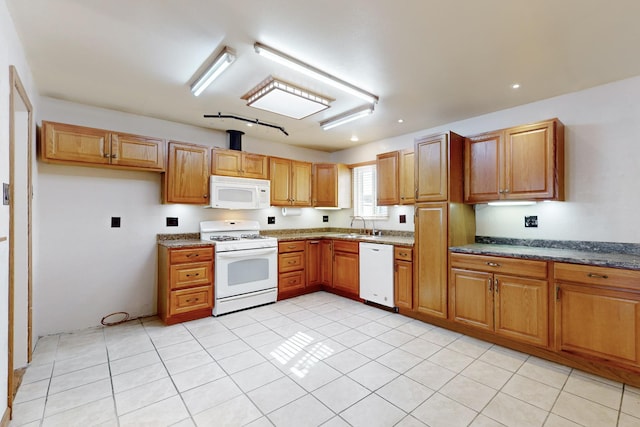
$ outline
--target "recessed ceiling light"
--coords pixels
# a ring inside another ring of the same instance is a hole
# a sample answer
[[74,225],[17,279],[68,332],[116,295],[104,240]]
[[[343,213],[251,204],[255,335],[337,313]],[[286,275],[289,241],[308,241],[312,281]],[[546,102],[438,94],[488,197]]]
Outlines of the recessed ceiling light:
[[520,88],[520,84],[519,83],[515,83],[511,85],[511,87],[512,89],[516,89]]
[[351,142],[358,142],[359,140],[360,139],[356,136],[352,136],[350,139]]
[[397,122],[400,123],[404,123],[404,120],[402,119],[398,119]]
[[249,127],[253,127],[253,123],[247,123],[246,125]]

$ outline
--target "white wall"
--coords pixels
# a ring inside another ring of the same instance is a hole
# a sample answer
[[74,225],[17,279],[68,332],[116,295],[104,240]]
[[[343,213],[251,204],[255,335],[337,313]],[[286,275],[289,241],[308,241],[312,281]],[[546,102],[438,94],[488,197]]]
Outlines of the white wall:
[[[372,160],[377,152],[411,147],[415,137],[451,130],[464,136],[557,117],[565,124],[565,180],[566,202],[541,203],[527,207],[493,207],[478,205],[476,209],[476,234],[497,237],[603,241],[640,243],[640,236],[636,223],[640,205],[637,186],[640,181],[640,102],[640,76],[630,79],[505,110],[333,153],[332,160],[352,163]],[[538,215],[539,228],[524,228],[524,215]]]
[[[127,311],[133,316],[155,314],[157,264],[156,237],[157,233],[198,233],[199,221],[213,219],[258,219],[263,229],[301,228],[333,226],[322,222],[322,216],[332,212],[303,208],[301,217],[283,217],[280,209],[273,208],[257,211],[231,211],[208,209],[198,206],[160,204],[161,178],[160,173],[115,170],[87,167],[55,165],[38,162],[39,192],[38,216],[40,233],[37,251],[41,261],[34,277],[34,324],[36,336],[97,325],[103,316],[116,311]],[[37,121],[49,120],[159,137],[213,146],[228,147],[227,133],[42,97]],[[329,153],[253,139],[245,134],[242,148],[247,151],[309,161],[324,162],[329,160]],[[180,227],[166,227],[166,216],[178,216]],[[110,228],[111,216],[121,216],[121,228]],[[276,216],[276,225],[267,225],[267,216]]]
[[[37,101],[31,74],[24,55],[23,49],[19,40],[4,0],[0,0],[0,183],[9,183],[9,96],[10,92],[9,75],[9,66],[14,64],[32,103],[36,106]],[[0,348],[8,349],[8,296],[7,291],[8,287],[9,253],[9,241],[0,242]],[[8,361],[7,352],[3,350],[0,354],[0,404],[0,417],[4,413],[6,406]],[[0,205],[0,236],[8,238],[9,230],[9,206]],[[16,286],[26,286],[26,283],[16,283]]]

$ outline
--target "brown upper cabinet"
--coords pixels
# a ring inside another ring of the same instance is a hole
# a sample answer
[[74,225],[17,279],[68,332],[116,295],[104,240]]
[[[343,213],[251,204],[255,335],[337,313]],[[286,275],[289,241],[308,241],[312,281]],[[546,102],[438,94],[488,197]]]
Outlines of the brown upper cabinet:
[[161,172],[165,170],[165,139],[155,138],[67,124],[43,121],[41,139],[41,159],[46,162],[75,165],[108,167],[126,169],[157,171]]
[[388,205],[394,205],[411,204],[415,203],[414,166],[414,152],[410,150],[396,151],[380,154],[376,156],[377,194],[377,205],[383,206]]
[[213,175],[219,175],[251,178],[260,179],[269,179],[268,166],[268,158],[267,156],[239,151],[214,148],[212,151],[212,158],[211,171]]
[[543,122],[480,134],[465,139],[464,163],[465,180],[464,185],[464,203],[479,203],[502,200],[564,200],[564,126],[558,119],[552,119]]
[[312,206],[311,195],[311,185],[312,163],[274,157],[270,157],[269,167],[270,171],[271,189],[271,206],[291,206],[308,207]]
[[172,141],[168,145],[168,164],[167,171],[164,175],[163,186],[163,203],[179,203],[204,205],[209,203],[209,147]]
[[351,172],[347,166],[343,164],[325,163],[320,164],[313,164],[312,181],[312,202],[314,207],[333,208],[351,208]]
[[[456,151],[463,149],[462,137],[452,132],[424,137],[416,140],[414,148],[414,158],[416,174],[415,179],[416,190],[415,192],[416,202],[450,201],[454,202],[461,201],[463,194],[458,194],[456,190],[462,188],[461,181],[463,175],[459,172],[463,164],[449,164],[450,160],[455,162],[463,157]],[[456,194],[449,194],[451,188]]]

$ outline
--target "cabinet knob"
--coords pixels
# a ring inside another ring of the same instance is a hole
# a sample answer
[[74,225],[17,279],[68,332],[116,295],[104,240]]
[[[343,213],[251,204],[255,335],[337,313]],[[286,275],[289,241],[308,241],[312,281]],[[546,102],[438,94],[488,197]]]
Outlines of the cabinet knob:
[[208,194],[204,194],[203,197],[203,198],[207,199],[205,198],[208,198]]
[[108,158],[110,158],[111,157],[109,153],[105,153],[103,156],[103,157]]

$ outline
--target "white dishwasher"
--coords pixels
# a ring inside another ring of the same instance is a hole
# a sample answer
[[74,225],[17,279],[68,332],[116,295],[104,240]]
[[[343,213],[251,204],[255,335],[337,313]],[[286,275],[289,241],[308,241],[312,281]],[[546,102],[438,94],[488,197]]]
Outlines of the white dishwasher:
[[359,282],[360,288],[359,297],[365,300],[389,307],[394,308],[394,285],[393,262],[393,245],[360,242],[359,247],[359,273],[360,277]]

